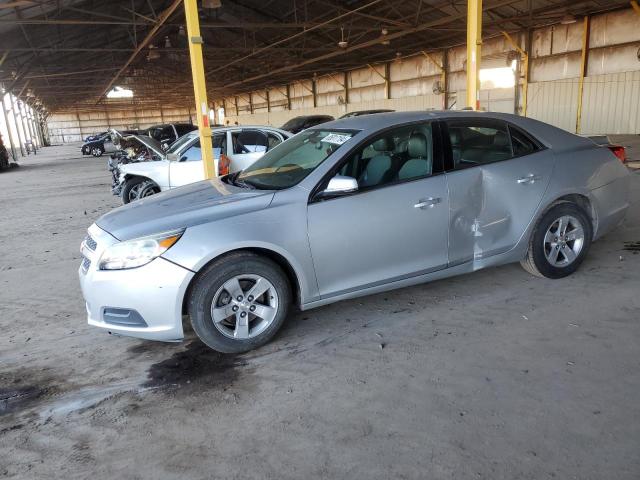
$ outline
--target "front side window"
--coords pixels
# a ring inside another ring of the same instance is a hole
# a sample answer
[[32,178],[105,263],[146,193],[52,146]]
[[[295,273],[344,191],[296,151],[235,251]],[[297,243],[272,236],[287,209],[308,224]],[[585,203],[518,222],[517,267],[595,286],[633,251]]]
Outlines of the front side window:
[[282,143],[282,139],[277,135],[273,133],[269,132],[267,132],[268,142],[268,149],[274,148],[276,146],[281,143]]
[[433,173],[433,161],[434,155],[431,124],[418,124],[392,129],[376,137],[354,153],[339,170],[338,174],[355,178],[358,182],[358,189],[362,190],[427,176]]
[[458,120],[447,120],[447,124],[451,146],[454,169],[461,169],[508,159],[513,157],[510,137],[507,125],[500,121],[485,121],[481,119],[462,119]]
[[335,152],[357,132],[351,131],[333,131],[318,129],[305,131],[286,141],[269,151],[261,158],[239,174],[238,180],[256,188],[265,189],[281,189],[288,188],[300,182],[321,164],[324,160]]
[[[180,161],[200,161],[202,158],[200,141],[199,139],[181,155]],[[220,135],[214,135],[212,139],[213,146],[213,150],[214,158],[219,158],[221,152],[223,152],[223,149],[226,143],[224,134]]]

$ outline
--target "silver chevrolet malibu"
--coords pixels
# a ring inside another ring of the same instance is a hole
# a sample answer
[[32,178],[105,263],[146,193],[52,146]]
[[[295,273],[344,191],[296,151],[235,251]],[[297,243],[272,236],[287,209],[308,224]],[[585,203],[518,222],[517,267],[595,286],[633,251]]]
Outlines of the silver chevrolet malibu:
[[213,349],[223,352],[243,352],[267,343],[283,325],[292,304],[304,310],[345,299],[413,285],[484,268],[518,261],[532,274],[553,279],[568,276],[580,266],[592,242],[620,223],[628,207],[628,171],[607,148],[536,120],[505,114],[445,111],[378,114],[333,121],[302,132],[273,149],[246,170],[217,179],[196,183],[114,209],[91,226],[81,247],[83,258],[79,274],[90,324],[113,333],[163,341],[177,341],[183,339],[183,315],[187,314],[198,337]]

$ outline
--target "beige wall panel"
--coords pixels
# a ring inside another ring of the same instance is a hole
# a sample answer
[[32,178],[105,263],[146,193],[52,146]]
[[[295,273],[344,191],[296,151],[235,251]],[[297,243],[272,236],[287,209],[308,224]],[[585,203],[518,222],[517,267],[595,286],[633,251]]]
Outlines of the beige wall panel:
[[608,46],[635,41],[640,41],[640,17],[630,8],[622,10],[592,17],[591,21],[590,40],[590,48]]
[[593,76],[585,78],[582,123],[582,134],[640,134],[640,71]]
[[640,43],[632,45],[609,47],[591,51],[589,56],[588,69],[587,75],[589,76],[610,73],[616,73],[640,70],[640,62],[637,55],[640,48]]
[[555,57],[539,58],[532,59],[530,62],[530,77],[532,82],[540,82],[571,78],[579,76],[581,57],[580,51],[576,53],[563,55]]
[[571,132],[575,132],[578,90],[578,78],[545,82],[529,83],[528,106],[528,116],[556,126]]

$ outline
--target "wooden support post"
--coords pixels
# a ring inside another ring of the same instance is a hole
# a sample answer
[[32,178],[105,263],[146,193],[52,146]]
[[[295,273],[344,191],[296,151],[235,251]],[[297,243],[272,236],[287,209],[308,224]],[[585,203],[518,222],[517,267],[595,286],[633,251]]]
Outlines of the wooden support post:
[[466,106],[479,111],[480,103],[479,99],[480,87],[479,75],[481,60],[482,24],[482,0],[468,0],[467,19],[467,79]]
[[316,108],[317,106],[317,91],[316,78],[312,79],[312,89],[313,107]]
[[443,96],[443,109],[446,110],[449,108],[449,74],[448,76],[449,68],[449,56],[448,51],[446,48],[443,52],[443,56],[442,75],[441,79],[443,88],[444,89]]
[[385,99],[388,99],[387,100],[391,98],[391,90],[390,71],[390,67],[391,65],[388,61],[384,66],[385,72],[384,76],[385,80]]
[[264,91],[266,91],[267,112],[269,113],[271,112],[270,97],[269,89],[268,88]]
[[249,100],[250,113],[253,114],[254,112],[254,108],[252,94],[251,92],[248,94]]
[[584,80],[587,73],[588,62],[590,27],[590,16],[585,16],[583,20],[583,29],[582,42],[581,59],[580,74],[578,88],[578,103],[576,117],[576,124],[575,133],[577,134],[581,132],[584,84]]
[[349,96],[349,72],[345,70],[344,75],[343,85],[344,89],[344,97],[345,105],[347,105],[350,103]]
[[287,109],[290,111],[292,107],[291,97],[291,93],[290,84],[287,84],[286,87],[286,93],[287,105]]

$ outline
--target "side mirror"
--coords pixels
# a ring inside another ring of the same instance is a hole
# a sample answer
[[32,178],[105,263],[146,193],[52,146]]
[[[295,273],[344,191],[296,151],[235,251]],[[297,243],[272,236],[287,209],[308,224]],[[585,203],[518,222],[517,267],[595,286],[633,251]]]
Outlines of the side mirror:
[[173,153],[168,153],[166,156],[168,161],[179,161],[179,158],[177,154]]
[[329,182],[326,189],[322,191],[321,196],[326,198],[355,192],[358,190],[358,183],[356,179],[348,176],[336,175]]

